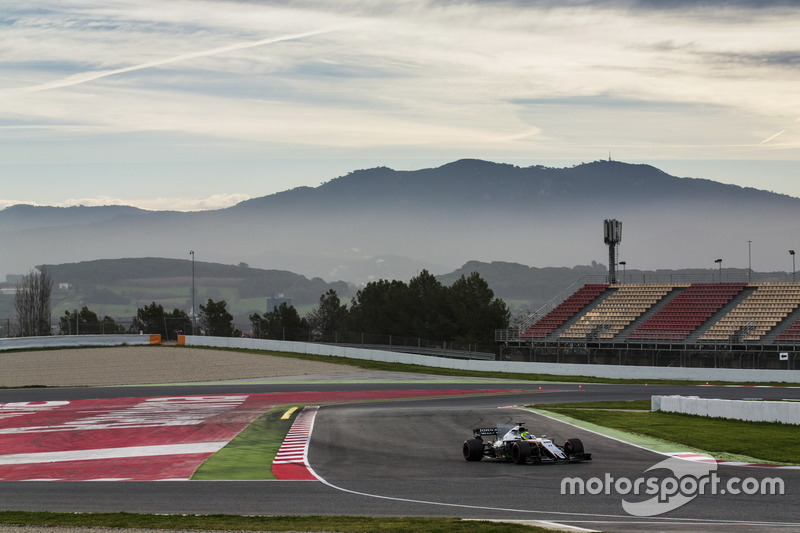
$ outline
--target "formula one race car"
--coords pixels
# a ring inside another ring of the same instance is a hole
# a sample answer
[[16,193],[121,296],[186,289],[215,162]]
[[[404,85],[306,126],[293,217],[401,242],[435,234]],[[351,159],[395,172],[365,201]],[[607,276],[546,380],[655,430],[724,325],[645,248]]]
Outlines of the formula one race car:
[[[562,445],[557,445],[545,435],[538,437],[528,432],[522,422],[515,425],[498,425],[494,427],[473,429],[474,438],[466,440],[463,445],[463,454],[466,461],[479,461],[485,457],[496,460],[511,461],[517,464],[561,462],[577,462],[591,460],[591,453],[585,453],[582,442],[578,439],[569,439]],[[483,440],[483,436],[490,436],[491,440],[487,442]]]

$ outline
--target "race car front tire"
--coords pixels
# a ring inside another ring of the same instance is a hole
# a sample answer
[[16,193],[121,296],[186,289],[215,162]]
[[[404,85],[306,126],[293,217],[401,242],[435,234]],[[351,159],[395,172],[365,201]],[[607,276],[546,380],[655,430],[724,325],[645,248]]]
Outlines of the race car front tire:
[[531,447],[530,443],[521,441],[519,442],[515,442],[512,446],[512,457],[515,464],[527,464],[528,459],[531,455]]
[[483,458],[484,444],[481,439],[469,439],[464,442],[463,447],[463,453],[465,461],[479,461]]
[[584,453],[584,448],[582,443],[580,439],[574,438],[565,441],[564,446],[564,451],[567,456],[571,456]]

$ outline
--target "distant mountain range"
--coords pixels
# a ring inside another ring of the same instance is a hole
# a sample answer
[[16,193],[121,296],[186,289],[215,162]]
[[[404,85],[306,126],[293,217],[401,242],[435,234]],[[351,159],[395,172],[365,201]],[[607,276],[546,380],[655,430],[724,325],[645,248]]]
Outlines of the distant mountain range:
[[355,171],[314,188],[304,187],[246,201],[226,209],[200,212],[148,211],[125,206],[55,208],[18,205],[0,211],[0,275],[23,273],[36,265],[120,258],[153,257],[188,259],[190,250],[195,250],[197,260],[295,272],[305,276],[359,284],[378,278],[408,280],[425,267],[435,275],[450,272],[471,260],[516,263],[537,267],[587,265],[593,262],[608,263],[608,251],[602,240],[602,219],[613,218],[623,221],[623,238],[618,255],[630,268],[647,269],[715,268],[714,259],[722,257],[724,266],[770,270],[789,270],[788,249],[797,247],[800,199],[701,179],[673,177],[652,166],[601,160],[568,168],[520,167],[477,160],[461,160],[436,168],[401,172],[384,167]]

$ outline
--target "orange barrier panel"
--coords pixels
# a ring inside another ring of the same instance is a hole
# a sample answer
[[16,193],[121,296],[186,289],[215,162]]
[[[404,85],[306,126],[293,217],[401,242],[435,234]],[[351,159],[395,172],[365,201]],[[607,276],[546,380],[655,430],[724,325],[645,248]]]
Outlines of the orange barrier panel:
[[150,343],[151,345],[156,344],[161,344],[161,335],[159,334],[151,334],[150,337]]
[[178,335],[177,338],[177,345],[181,346],[185,345],[185,335]]

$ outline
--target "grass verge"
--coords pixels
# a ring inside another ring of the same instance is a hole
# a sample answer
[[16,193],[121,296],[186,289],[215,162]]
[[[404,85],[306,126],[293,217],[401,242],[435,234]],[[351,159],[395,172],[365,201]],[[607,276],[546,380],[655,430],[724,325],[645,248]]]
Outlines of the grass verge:
[[[271,464],[294,420],[302,407],[289,405],[272,408],[263,413],[225,446],[202,463],[191,476],[190,480],[261,480],[276,479],[271,470]],[[282,420],[282,416],[292,407],[299,408],[289,417]]]
[[550,411],[600,426],[636,435],[642,435],[703,450],[714,456],[733,454],[753,458],[771,463],[798,464],[800,449],[797,439],[797,426],[778,423],[743,421],[664,412],[650,412],[649,400],[633,402],[604,402],[561,404],[536,404],[533,409]]
[[181,529],[236,531],[290,531],[352,533],[362,533],[366,531],[377,533],[473,533],[477,530],[483,533],[509,533],[523,531],[534,533],[547,533],[553,530],[543,528],[509,523],[481,521],[467,521],[456,518],[356,517],[328,516],[306,516],[264,517],[221,515],[151,515],[127,513],[61,513],[0,511],[0,524],[15,525],[68,526],[120,528]]

